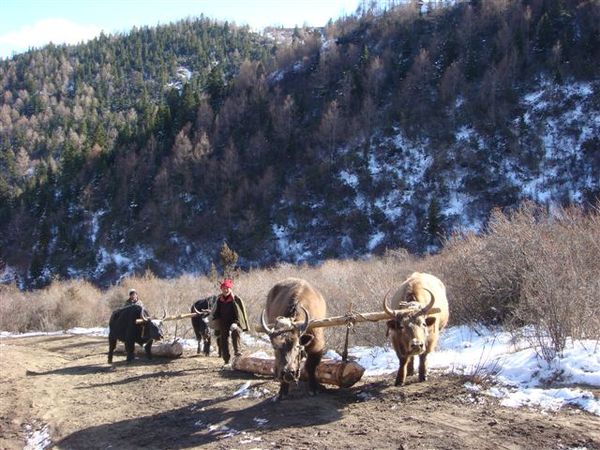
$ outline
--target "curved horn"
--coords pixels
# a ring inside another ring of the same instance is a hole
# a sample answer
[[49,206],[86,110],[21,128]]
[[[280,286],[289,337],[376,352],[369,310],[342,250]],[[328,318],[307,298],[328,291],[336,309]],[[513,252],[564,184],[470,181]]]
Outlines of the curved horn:
[[193,308],[194,312],[200,316],[202,316],[206,314],[206,312],[203,312],[199,310],[196,308],[195,304],[193,304]]
[[301,336],[307,330],[310,320],[310,315],[309,313],[304,306],[300,305],[300,306],[304,312],[305,316],[305,320],[304,321],[301,325],[297,326],[297,328]]
[[144,308],[142,308],[141,311],[141,318],[146,322],[150,321],[152,319],[149,316],[148,317]]
[[271,335],[274,331],[273,329],[269,328],[269,327],[266,322],[265,315],[266,311],[264,308],[261,314],[261,325],[268,335]]
[[430,302],[424,307],[419,311],[419,315],[426,315],[433,306],[435,302],[435,297],[433,293],[428,289],[426,288],[422,288],[430,294],[431,298]]
[[390,291],[389,289],[385,296],[383,302],[383,308],[386,314],[387,314],[391,317],[396,317],[396,313],[390,308],[387,302],[388,296]]
[[161,321],[165,319],[167,317],[167,313],[165,308],[163,306],[163,317],[160,319],[158,320],[162,320]]

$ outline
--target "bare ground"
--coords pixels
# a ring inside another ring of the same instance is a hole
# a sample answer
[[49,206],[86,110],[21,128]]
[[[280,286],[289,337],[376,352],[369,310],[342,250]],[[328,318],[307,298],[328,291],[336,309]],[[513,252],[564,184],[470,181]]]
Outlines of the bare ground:
[[[279,385],[270,379],[221,369],[222,362],[216,357],[207,358],[190,353],[173,360],[156,358],[150,362],[142,358],[127,366],[122,355],[117,355],[113,367],[106,363],[107,342],[104,338],[66,335],[0,339],[0,449],[23,449],[31,432],[47,427],[52,447],[63,449],[127,449],[134,448],[167,449],[207,448],[212,449],[264,449],[271,448],[294,449],[348,448],[359,449],[572,449],[577,448],[600,449],[600,418],[574,409],[566,409],[556,413],[501,407],[494,398],[464,390],[464,379],[434,373],[426,383],[416,383],[413,379],[403,388],[394,388],[392,376],[364,379],[349,389],[329,388],[316,397],[307,397],[303,384],[291,390],[290,398],[282,402],[272,401]],[[245,396],[233,395],[246,384]]]

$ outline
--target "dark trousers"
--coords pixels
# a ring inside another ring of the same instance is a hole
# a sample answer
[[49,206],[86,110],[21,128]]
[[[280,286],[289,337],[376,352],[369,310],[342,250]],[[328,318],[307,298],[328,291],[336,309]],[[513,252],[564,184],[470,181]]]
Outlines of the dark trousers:
[[220,335],[218,339],[218,343],[220,351],[220,355],[223,359],[226,365],[230,360],[230,351],[229,340],[230,334],[235,357],[241,354],[241,345],[240,332],[236,330],[230,331],[230,327],[226,327],[220,330]]

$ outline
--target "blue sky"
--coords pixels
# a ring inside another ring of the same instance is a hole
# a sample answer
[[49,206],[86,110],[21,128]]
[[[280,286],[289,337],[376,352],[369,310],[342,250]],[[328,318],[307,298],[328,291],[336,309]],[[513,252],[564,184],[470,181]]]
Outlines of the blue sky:
[[38,48],[50,42],[58,43],[77,43],[94,37],[103,31],[107,34],[118,32],[126,32],[135,26],[164,24],[188,17],[203,15],[222,21],[226,20],[259,29],[269,25],[279,25],[289,27],[296,25],[322,26],[330,19],[353,13],[362,0],[2,0],[0,16],[0,57],[8,57],[32,47]]

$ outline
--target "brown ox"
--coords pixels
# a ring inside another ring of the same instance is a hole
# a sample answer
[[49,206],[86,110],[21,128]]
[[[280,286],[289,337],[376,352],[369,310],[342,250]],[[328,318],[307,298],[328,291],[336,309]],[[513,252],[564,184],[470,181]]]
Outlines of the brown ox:
[[395,382],[396,386],[404,384],[407,375],[414,375],[414,357],[419,355],[419,381],[425,381],[427,377],[427,355],[435,349],[439,336],[439,331],[445,327],[448,321],[449,313],[445,287],[441,280],[431,274],[414,272],[400,287],[394,295],[392,301],[395,309],[393,310],[387,305],[387,298],[383,303],[384,309],[389,316],[394,317],[387,324],[392,344],[399,359],[399,368]]
[[326,304],[322,295],[305,280],[294,278],[287,278],[273,286],[267,296],[266,306],[261,315],[261,324],[269,336],[274,350],[275,358],[275,376],[280,382],[279,400],[283,398],[288,394],[290,382],[298,382],[301,369],[301,361],[304,351],[307,357],[304,367],[309,378],[309,394],[314,395],[319,387],[315,374],[316,368],[321,360],[325,344],[323,328],[312,329],[308,328],[310,320],[326,318]]

